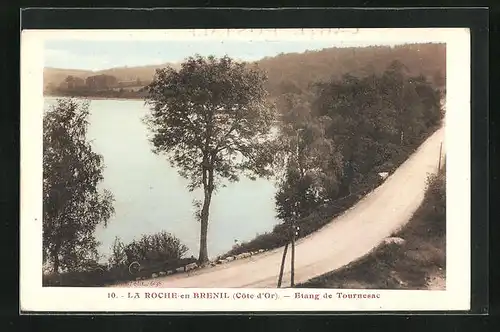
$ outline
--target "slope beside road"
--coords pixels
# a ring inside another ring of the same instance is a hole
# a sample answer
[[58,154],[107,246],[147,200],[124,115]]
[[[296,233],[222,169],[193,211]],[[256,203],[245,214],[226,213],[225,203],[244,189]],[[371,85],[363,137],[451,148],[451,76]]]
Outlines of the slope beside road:
[[[407,223],[423,200],[426,187],[427,175],[437,172],[441,143],[444,143],[444,126],[429,137],[409,159],[404,163],[380,186],[366,196],[353,207],[316,232],[297,241],[295,253],[295,283],[299,284],[317,276],[339,268],[364,256],[394,232]],[[247,287],[251,288],[276,287],[283,251],[282,247],[264,253],[213,267],[156,279],[163,287],[218,288]],[[289,252],[282,285],[286,287],[290,284],[290,252]]]

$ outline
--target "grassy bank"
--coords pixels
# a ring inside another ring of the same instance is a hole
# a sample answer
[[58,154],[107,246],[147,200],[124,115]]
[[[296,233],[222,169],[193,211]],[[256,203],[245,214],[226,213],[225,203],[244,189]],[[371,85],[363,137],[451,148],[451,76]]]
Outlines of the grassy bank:
[[428,188],[423,202],[407,225],[392,236],[404,239],[404,243],[398,244],[381,245],[363,258],[340,269],[315,278],[296,287],[303,288],[331,288],[372,289],[445,289],[445,277],[446,261],[445,257],[446,209],[445,173],[444,168],[438,175],[430,176],[428,182]]
[[111,285],[122,282],[132,281],[142,279],[150,279],[155,274],[165,273],[170,270],[173,273],[177,273],[176,269],[195,262],[197,260],[190,258],[182,258],[168,261],[160,261],[155,263],[151,263],[146,265],[138,271],[131,271],[128,265],[121,265],[112,267],[104,265],[97,266],[89,271],[75,271],[59,273],[54,273],[43,275],[42,284],[45,287],[53,287],[57,286],[68,287],[99,287]]

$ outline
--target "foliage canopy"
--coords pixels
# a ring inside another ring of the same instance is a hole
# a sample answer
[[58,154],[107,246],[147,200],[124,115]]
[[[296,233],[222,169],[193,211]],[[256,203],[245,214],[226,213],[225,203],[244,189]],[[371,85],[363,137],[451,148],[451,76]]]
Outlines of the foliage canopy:
[[101,191],[98,187],[103,178],[102,174],[104,166],[102,156],[92,151],[92,147],[86,138],[89,110],[89,103],[80,103],[72,99],[61,99],[49,110],[45,113],[43,121],[43,256],[44,262],[51,262],[54,272],[59,272],[60,268],[67,270],[75,270],[84,269],[89,263],[93,263],[98,259],[97,248],[98,243],[94,237],[94,232],[98,224],[106,225],[108,220],[114,212],[112,195],[108,190]]

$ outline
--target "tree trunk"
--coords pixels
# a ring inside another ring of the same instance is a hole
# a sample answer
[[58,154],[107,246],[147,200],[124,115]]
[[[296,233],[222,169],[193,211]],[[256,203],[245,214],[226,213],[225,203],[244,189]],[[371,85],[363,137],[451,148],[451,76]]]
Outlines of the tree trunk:
[[209,212],[211,200],[213,189],[213,172],[208,171],[208,183],[204,187],[204,201],[201,213],[201,223],[200,240],[199,257],[198,259],[200,264],[208,262],[207,234],[208,230],[209,216]]
[[343,175],[340,182],[339,189],[339,197],[341,198],[346,196],[349,195],[351,190],[350,187],[352,180],[354,171],[352,166],[352,162],[350,159],[344,166],[344,170]]
[[54,273],[58,273],[59,271],[60,262],[59,261],[58,253],[57,252],[54,256],[53,265],[53,271]]
[[59,255],[61,244],[59,241],[55,241],[57,242],[53,245],[55,246],[51,248],[50,255],[53,260],[52,264],[53,270],[54,273],[58,273],[59,271],[60,264]]

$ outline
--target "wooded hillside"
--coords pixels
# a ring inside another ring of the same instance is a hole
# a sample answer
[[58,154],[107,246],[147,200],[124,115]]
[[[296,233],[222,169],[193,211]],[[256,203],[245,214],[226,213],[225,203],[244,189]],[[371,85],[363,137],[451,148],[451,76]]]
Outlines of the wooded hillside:
[[257,62],[258,66],[268,73],[268,91],[273,95],[278,95],[284,92],[290,92],[291,88],[305,90],[310,82],[326,81],[332,79],[338,79],[345,74],[359,77],[374,74],[381,74],[395,59],[405,65],[408,73],[412,76],[423,75],[431,81],[440,85],[444,84],[446,65],[446,48],[444,44],[410,44],[393,47],[379,46],[356,48],[331,48],[318,51],[310,51],[303,53],[296,53],[282,54],[275,57],[265,58]]

